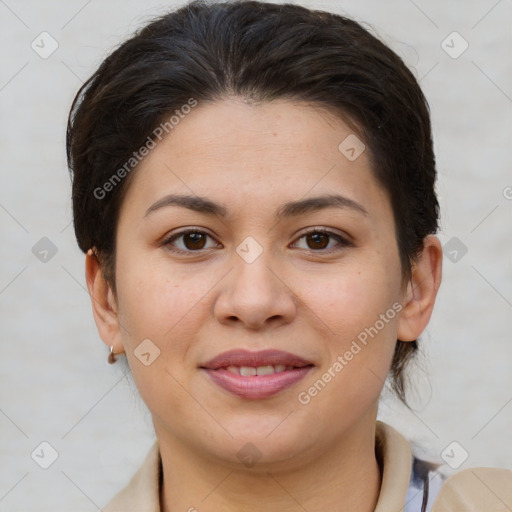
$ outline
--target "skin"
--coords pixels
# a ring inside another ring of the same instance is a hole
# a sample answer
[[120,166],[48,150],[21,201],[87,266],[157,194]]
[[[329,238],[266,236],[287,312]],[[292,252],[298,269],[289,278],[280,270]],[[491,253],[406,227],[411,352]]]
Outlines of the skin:
[[[86,276],[99,333],[106,345],[126,354],[137,387],[151,413],[163,460],[164,483],[160,498],[162,511],[198,509],[202,512],[227,511],[292,511],[301,510],[374,511],[382,478],[374,453],[375,427],[379,397],[390,366],[396,340],[412,341],[422,333],[430,318],[441,279],[442,248],[436,236],[427,237],[410,281],[403,281],[389,197],[373,176],[367,150],[351,162],[337,148],[353,130],[339,118],[310,105],[282,100],[255,105],[234,97],[194,108],[141,163],[121,207],[116,242],[116,296],[103,278],[99,262],[91,252],[86,257]],[[219,353],[236,348],[286,350],[313,362],[316,367],[298,383],[271,398],[244,401],[215,385],[198,367]],[[297,394],[308,389],[346,352],[359,333],[373,324],[396,302],[403,308],[306,406],[298,401]],[[331,207],[276,221],[275,212],[285,203],[336,192],[358,203],[367,213],[351,207]],[[146,214],[150,207],[169,194],[203,196],[226,207],[227,216],[209,215],[171,204]],[[134,350],[147,337],[160,349],[160,355],[147,367],[135,357]],[[260,257],[248,264],[235,250],[250,235],[262,249]],[[248,442],[252,442],[263,456],[251,469],[240,461],[236,453]],[[165,245],[162,241],[184,228],[195,228],[209,235],[198,239],[183,236]],[[315,226],[347,238],[350,244],[341,244],[336,238],[303,236]],[[171,247],[188,251],[187,255],[174,253]]]

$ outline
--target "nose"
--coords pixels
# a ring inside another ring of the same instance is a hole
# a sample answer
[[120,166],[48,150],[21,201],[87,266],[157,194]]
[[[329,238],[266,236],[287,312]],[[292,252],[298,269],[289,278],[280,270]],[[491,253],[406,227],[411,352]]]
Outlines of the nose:
[[222,282],[222,287],[215,304],[214,313],[220,323],[230,325],[239,324],[250,330],[259,330],[271,325],[276,326],[290,323],[296,315],[298,302],[294,293],[287,284],[284,276],[271,268],[269,259],[265,257],[263,253],[258,259],[250,263],[246,262],[236,254],[233,256],[234,267]]

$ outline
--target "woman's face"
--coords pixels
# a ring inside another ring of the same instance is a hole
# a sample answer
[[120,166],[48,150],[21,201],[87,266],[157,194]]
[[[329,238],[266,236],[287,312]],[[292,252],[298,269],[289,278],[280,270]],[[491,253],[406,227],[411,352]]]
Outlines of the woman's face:
[[[401,324],[401,303],[405,300],[392,210],[385,190],[377,183],[370,167],[368,155],[345,122],[309,105],[280,100],[251,106],[235,99],[194,108],[142,162],[123,202],[118,223],[116,262],[117,308],[120,328],[116,350],[124,349],[137,386],[152,415],[159,441],[177,443],[203,455],[238,463],[243,450],[258,450],[263,462],[287,465],[329,448],[362,425],[374,425],[379,394],[386,378]],[[296,356],[296,362],[277,352],[274,359],[224,360],[221,369],[207,362],[233,349],[247,352],[280,351]]]

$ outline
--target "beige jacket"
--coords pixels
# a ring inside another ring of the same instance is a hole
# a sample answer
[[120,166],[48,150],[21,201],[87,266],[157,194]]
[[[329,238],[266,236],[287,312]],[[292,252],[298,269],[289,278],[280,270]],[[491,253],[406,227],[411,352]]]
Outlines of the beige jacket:
[[[512,470],[489,468],[471,468],[460,471],[443,481],[439,473],[432,473],[434,478],[430,477],[430,498],[426,510],[434,512],[512,512]],[[420,511],[421,507],[416,499],[413,504],[411,498],[415,493],[411,485],[411,469],[412,453],[408,441],[392,427],[377,420],[376,429],[376,452],[383,465],[382,484],[375,512],[399,512]],[[159,484],[161,464],[157,440],[146,457],[142,465],[126,487],[104,508],[104,512],[160,512],[159,499]],[[419,501],[421,505],[421,495]]]

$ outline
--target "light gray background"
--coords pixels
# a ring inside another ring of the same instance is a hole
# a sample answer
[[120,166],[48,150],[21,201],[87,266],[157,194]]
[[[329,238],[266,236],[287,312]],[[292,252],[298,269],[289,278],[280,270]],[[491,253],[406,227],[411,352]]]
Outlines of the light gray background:
[[[0,189],[0,333],[0,511],[99,511],[138,468],[154,438],[151,419],[130,378],[124,376],[122,364],[107,365],[107,350],[97,334],[84,281],[83,254],[77,249],[71,224],[70,189],[64,150],[66,117],[75,92],[112,48],[153,16],[179,4],[144,0],[0,1],[0,32],[2,36],[2,64],[0,72],[1,166]],[[458,469],[474,466],[512,467],[512,371],[512,255],[512,188],[511,157],[512,70],[510,65],[512,13],[511,0],[451,1],[437,0],[339,1],[296,2],[349,15],[369,24],[415,70],[431,106],[439,175],[439,193],[442,212],[441,241],[459,244],[456,263],[444,257],[444,280],[431,323],[422,340],[426,359],[414,368],[418,390],[410,413],[385,394],[379,417],[399,429],[425,454],[435,459],[453,441],[460,443],[448,454],[460,461],[465,449],[470,456]],[[40,57],[30,46],[43,30],[49,32],[60,46],[47,60]],[[45,471],[35,463],[30,454],[45,440],[58,452],[58,459]],[[42,237],[48,237],[57,248],[57,254],[42,263],[31,250]],[[456,59],[446,53],[441,44],[453,54],[463,49],[463,40],[449,34],[456,30],[470,46]],[[462,258],[461,243],[468,249]]]

